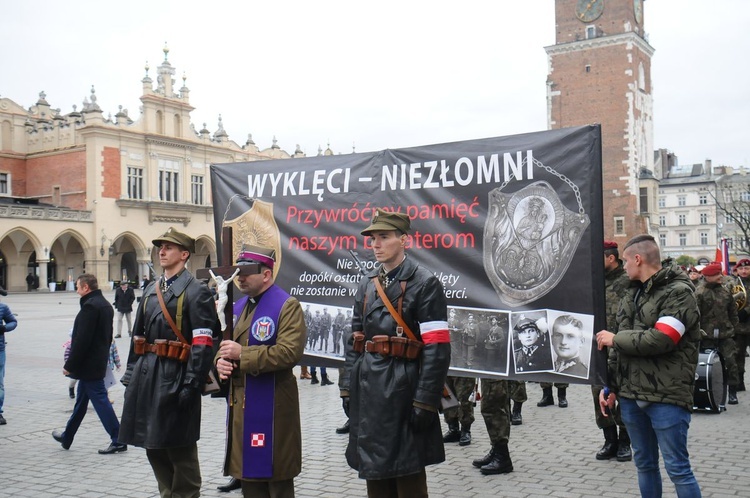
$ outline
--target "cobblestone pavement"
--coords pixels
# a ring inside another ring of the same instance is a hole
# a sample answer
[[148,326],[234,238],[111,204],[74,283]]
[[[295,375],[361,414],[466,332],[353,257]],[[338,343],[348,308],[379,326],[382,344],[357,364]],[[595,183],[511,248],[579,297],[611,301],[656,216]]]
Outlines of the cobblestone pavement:
[[[97,450],[108,446],[107,436],[91,408],[68,452],[50,437],[53,429],[63,429],[74,403],[68,396],[66,379],[61,375],[63,346],[78,308],[78,296],[72,292],[12,294],[3,299],[18,316],[19,329],[7,335],[6,397],[4,411],[8,424],[0,428],[0,496],[23,497],[153,497],[159,494],[143,449],[133,447],[117,455],[98,455]],[[431,497],[479,497],[490,496],[527,497],[638,496],[634,463],[600,462],[593,457],[603,442],[602,434],[595,426],[589,386],[573,385],[568,389],[569,408],[535,407],[542,393],[537,384],[528,384],[529,402],[523,406],[524,425],[513,427],[510,446],[515,472],[497,476],[481,476],[470,460],[483,456],[490,447],[478,407],[471,446],[446,445],[447,462],[427,469]],[[295,479],[297,497],[365,497],[365,484],[346,464],[343,456],[347,438],[333,431],[345,421],[336,386],[311,385],[308,381],[299,381],[303,422],[303,473]],[[750,393],[741,392],[740,403],[720,415],[694,413],[690,430],[689,447],[693,467],[706,497],[750,496],[747,456],[750,446]],[[215,488],[228,480],[221,474],[224,443],[225,406],[222,400],[203,398],[202,437],[199,444],[203,481],[203,497],[239,496],[239,492],[221,494]],[[122,406],[123,386],[118,385],[110,391],[118,416]],[[128,352],[128,336],[116,340],[124,363]],[[673,489],[663,470],[665,496],[674,496]],[[329,369],[329,376],[336,382],[337,369]],[[114,293],[106,290],[105,295],[112,300]]]

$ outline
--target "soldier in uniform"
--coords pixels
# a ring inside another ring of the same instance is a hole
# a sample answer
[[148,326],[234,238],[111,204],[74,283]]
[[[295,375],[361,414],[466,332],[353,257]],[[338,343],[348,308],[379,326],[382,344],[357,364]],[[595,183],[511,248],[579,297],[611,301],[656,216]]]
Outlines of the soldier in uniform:
[[464,361],[462,347],[463,349],[462,339],[461,335],[462,331],[459,318],[455,309],[451,308],[449,311],[448,325],[449,329],[451,344],[451,350],[452,366],[457,367],[455,366],[461,367],[465,366]]
[[550,347],[545,334],[539,328],[536,321],[528,318],[522,317],[515,326],[514,329],[518,341],[518,345],[514,350],[515,368],[517,372],[549,371],[552,370],[552,359]]
[[470,398],[475,389],[476,379],[472,377],[466,377],[448,376],[446,382],[449,387],[455,394],[459,404],[449,408],[444,411],[444,419],[448,426],[448,431],[443,434],[443,441],[446,443],[458,442],[460,446],[465,446],[471,444],[471,434],[470,429],[475,419],[474,408],[475,403]]
[[503,372],[507,371],[507,341],[508,337],[507,328],[507,320],[503,317],[499,322],[498,318],[493,316],[490,320],[490,327],[489,332],[485,340],[486,360],[486,366],[488,370],[494,370]]
[[343,313],[341,309],[339,309],[337,314],[333,321],[332,329],[333,335],[333,353],[337,355],[341,353],[340,352],[341,340],[346,323],[346,320]]
[[[737,348],[737,352],[735,356],[738,372],[738,380],[737,391],[745,391],[744,377],[745,371],[745,366],[746,350],[750,342],[750,311],[747,306],[738,311],[738,317],[739,323],[735,331],[735,335],[734,340]],[[750,259],[745,258],[737,262],[736,267],[738,276],[746,289],[750,288]]]
[[463,350],[467,368],[471,368],[475,367],[476,348],[479,336],[479,324],[477,323],[473,314],[468,314],[468,320],[463,330],[462,338]]
[[321,337],[321,350],[324,352],[328,352],[329,338],[331,330],[332,322],[332,317],[328,312],[327,308],[324,308],[320,323],[319,329],[319,333]]
[[[618,405],[613,411],[614,417],[605,417],[602,413],[599,406],[599,395],[604,386],[592,385],[592,393],[594,405],[596,425],[603,431],[605,442],[601,449],[596,453],[596,460],[607,460],[615,458],[619,461],[629,461],[633,458],[628,433],[622,420]],[[605,296],[606,323],[608,331],[617,332],[617,313],[620,301],[627,291],[631,284],[619,256],[618,244],[613,241],[604,241]]]
[[525,381],[519,381],[509,380],[510,392],[511,399],[513,402],[513,407],[511,413],[511,425],[522,425],[522,404],[528,400]]
[[696,268],[693,266],[691,266],[687,268],[687,272],[690,279],[697,288],[701,283],[701,275],[702,271],[700,271]]
[[728,404],[738,404],[737,393],[738,375],[736,359],[736,346],[733,338],[735,329],[738,324],[737,307],[734,298],[727,288],[722,285],[723,278],[721,264],[715,262],[705,266],[701,271],[706,283],[697,288],[695,295],[701,314],[701,328],[707,336],[702,339],[700,345],[701,349],[717,349],[724,359],[724,365],[727,371],[729,391]]

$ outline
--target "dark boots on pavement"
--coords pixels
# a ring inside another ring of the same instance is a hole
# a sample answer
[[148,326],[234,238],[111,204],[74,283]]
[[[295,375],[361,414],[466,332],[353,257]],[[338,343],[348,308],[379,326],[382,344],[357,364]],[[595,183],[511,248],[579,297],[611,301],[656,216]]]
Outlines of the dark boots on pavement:
[[331,385],[334,383],[330,381],[327,374],[321,374],[321,386]]
[[543,395],[541,399],[537,404],[538,407],[551,406],[555,404],[552,393],[552,387],[544,387],[543,390]]
[[443,439],[444,443],[448,443],[459,442],[461,436],[461,432],[459,429],[459,422],[448,422],[448,431],[443,435]]
[[493,446],[491,459],[488,463],[480,467],[480,472],[484,475],[491,475],[508,473],[513,471],[513,467],[509,452],[507,443],[498,443]]
[[601,449],[596,454],[596,460],[608,460],[617,456],[618,450],[618,443],[617,426],[613,425],[603,429],[605,442]]
[[471,437],[470,426],[462,425],[460,433],[459,441],[458,441],[460,446],[466,446],[471,444]]
[[619,433],[618,448],[616,456],[617,461],[621,462],[632,461],[632,454],[630,440],[627,430],[623,427],[619,427]]
[[728,404],[733,405],[739,404],[738,403],[737,392],[737,388],[734,386],[729,386],[728,391]]
[[511,413],[511,425],[522,425],[522,416],[521,411],[523,402],[515,402],[514,400],[513,407]]
[[566,388],[558,388],[558,406],[561,408],[567,408],[568,406],[568,402],[566,398]]
[[319,380],[317,374],[317,372],[312,372],[311,375],[311,384],[319,384],[320,381]]

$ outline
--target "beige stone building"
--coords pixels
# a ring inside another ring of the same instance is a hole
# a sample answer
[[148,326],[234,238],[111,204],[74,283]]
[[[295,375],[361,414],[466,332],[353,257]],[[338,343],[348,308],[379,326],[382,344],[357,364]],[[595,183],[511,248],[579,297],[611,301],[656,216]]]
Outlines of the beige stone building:
[[[191,121],[190,93],[184,77],[179,88],[165,47],[163,62],[156,69],[156,83],[150,78],[148,66],[142,81],[141,110],[134,116],[122,107],[114,117],[103,115],[93,86],[81,107],[64,114],[50,105],[43,91],[34,105],[27,109],[8,98],[0,98],[0,285],[12,291],[24,291],[36,279],[39,290],[48,290],[48,282],[71,291],[76,277],[84,271],[95,274],[104,285],[124,279],[139,283],[149,272],[149,264],[155,264],[159,274],[158,259],[151,241],[172,226],[196,238],[196,252],[188,263],[192,271],[217,263],[209,168],[209,164],[263,160],[291,157],[276,144],[260,151],[249,135],[243,146],[230,140],[218,115],[218,126],[211,132],[204,123],[199,131]],[[305,156],[298,148],[294,156]]]

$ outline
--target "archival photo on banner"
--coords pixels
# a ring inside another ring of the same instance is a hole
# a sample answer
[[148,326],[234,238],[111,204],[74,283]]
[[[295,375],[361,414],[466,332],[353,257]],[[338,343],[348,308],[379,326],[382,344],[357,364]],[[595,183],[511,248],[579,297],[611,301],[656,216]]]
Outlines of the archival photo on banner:
[[360,279],[375,276],[378,268],[368,238],[359,233],[370,224],[377,208],[408,214],[412,224],[406,243],[407,256],[431,271],[442,283],[447,301],[452,358],[451,371],[454,375],[560,382],[602,383],[607,361],[594,345],[593,334],[604,327],[604,291],[601,154],[601,132],[599,124],[579,127],[374,152],[210,165],[218,253],[222,251],[221,228],[232,227],[232,254],[237,254],[244,243],[276,248],[277,262],[274,271],[277,283],[302,303],[309,334],[303,361],[311,365],[340,366],[347,336],[351,333],[352,308]]

